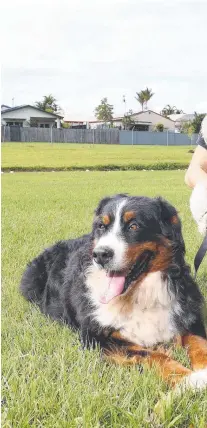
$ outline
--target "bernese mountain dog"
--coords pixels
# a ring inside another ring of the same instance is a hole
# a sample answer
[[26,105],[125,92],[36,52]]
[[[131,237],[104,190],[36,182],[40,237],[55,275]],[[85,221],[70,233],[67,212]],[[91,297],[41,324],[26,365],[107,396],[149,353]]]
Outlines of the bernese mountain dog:
[[[98,345],[107,359],[118,364],[143,364],[156,365],[161,375],[169,384],[197,389],[204,388],[207,384],[207,343],[203,312],[204,302],[198,287],[191,275],[189,266],[185,263],[185,247],[181,229],[181,223],[175,208],[162,198],[136,197],[120,194],[102,199],[96,210],[91,233],[77,239],[62,241],[45,250],[28,265],[22,277],[20,289],[25,298],[37,304],[43,313],[78,330],[84,347],[93,347]],[[186,347],[191,364],[190,370],[171,358],[161,346],[175,339],[181,345]]]

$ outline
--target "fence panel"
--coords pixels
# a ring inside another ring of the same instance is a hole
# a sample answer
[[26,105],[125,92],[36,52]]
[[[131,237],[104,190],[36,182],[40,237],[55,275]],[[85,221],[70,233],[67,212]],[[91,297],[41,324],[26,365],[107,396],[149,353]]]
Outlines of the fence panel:
[[188,135],[171,132],[158,132],[136,131],[120,131],[120,145],[152,145],[175,146],[179,146],[196,144],[197,139],[199,134],[193,134],[192,138],[188,137]]
[[105,129],[107,130],[99,129],[92,130],[80,129],[69,129],[59,128],[61,129],[53,128],[21,128],[21,141],[26,142],[46,142],[69,143],[76,143],[83,144],[87,143],[94,144],[119,144],[119,130],[115,129]]
[[7,126],[1,126],[1,141],[41,142],[56,143],[67,143],[90,144],[110,144],[133,145],[155,145],[172,146],[195,145],[198,135],[194,133],[191,139],[188,135],[171,132],[158,132],[136,131],[120,131],[117,129],[86,129],[44,128],[24,127],[26,128],[12,127],[17,129],[13,129]]
[[3,125],[1,125],[1,142],[10,142],[11,140],[10,131],[10,127]]

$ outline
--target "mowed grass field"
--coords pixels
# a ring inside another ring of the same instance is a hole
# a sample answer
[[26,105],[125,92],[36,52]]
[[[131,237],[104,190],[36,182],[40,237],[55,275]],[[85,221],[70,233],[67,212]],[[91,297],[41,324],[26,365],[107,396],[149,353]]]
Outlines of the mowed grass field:
[[[159,416],[155,417],[154,406],[168,389],[153,369],[145,368],[141,375],[136,367],[126,368],[109,365],[100,358],[99,351],[82,351],[77,334],[73,333],[67,328],[43,316],[36,307],[27,303],[19,293],[18,288],[21,276],[27,262],[39,253],[42,249],[58,240],[72,238],[90,231],[94,208],[101,197],[121,192],[152,196],[162,195],[178,208],[183,224],[183,231],[187,248],[187,260],[192,266],[193,259],[201,240],[189,210],[189,200],[190,192],[184,184],[184,171],[145,171],[141,172],[85,172],[25,173],[3,174],[2,179],[3,196],[2,201],[2,255],[3,259],[2,280],[2,427],[88,428],[131,427],[135,428],[182,427],[207,428],[207,393],[186,393],[182,398],[176,399]],[[198,274],[199,284],[207,298],[207,268],[205,260]],[[183,363],[189,364],[184,351],[174,351],[174,356]]]
[[110,169],[171,169],[186,168],[193,154],[188,152],[193,147],[182,146],[178,147],[148,146],[137,146],[103,145],[78,144],[22,143],[4,143],[2,146],[2,168],[6,170],[29,170],[66,169],[93,169],[97,170]]

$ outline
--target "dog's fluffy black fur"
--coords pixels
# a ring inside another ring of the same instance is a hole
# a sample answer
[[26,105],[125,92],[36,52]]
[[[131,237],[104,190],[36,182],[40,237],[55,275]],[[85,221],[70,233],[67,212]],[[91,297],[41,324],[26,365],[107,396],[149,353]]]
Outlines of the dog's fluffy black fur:
[[[118,195],[102,200],[96,210],[91,233],[80,238],[66,241],[61,241],[44,251],[27,266],[22,278],[20,288],[22,293],[26,299],[37,304],[43,313],[52,317],[52,319],[62,321],[72,327],[79,330],[84,345],[90,345],[96,343],[106,348],[110,342],[110,333],[117,328],[113,325],[103,325],[94,315],[96,308],[96,302],[93,297],[93,290],[89,290],[87,282],[89,269],[94,265],[97,270],[115,271],[112,261],[105,262],[95,259],[94,250],[104,236],[110,236],[112,244],[116,218],[119,214],[119,238],[127,249],[136,245],[151,243],[171,247],[171,257],[167,266],[165,264],[161,273],[169,292],[173,298],[173,303],[170,316],[178,334],[191,333],[205,338],[206,334],[203,320],[203,300],[197,285],[193,279],[184,258],[185,251],[180,222],[175,208],[165,201],[159,198],[153,199],[141,197],[132,197],[125,195]],[[124,275],[126,276],[125,287],[120,295],[114,297],[114,301],[128,294],[128,289],[135,287],[140,275],[147,276],[156,262],[157,250],[151,245],[148,250],[144,247],[142,252],[133,263],[128,259]],[[133,224],[122,219],[125,212],[134,213]],[[103,216],[107,216],[109,225],[103,223]],[[122,268],[118,268],[118,276]],[[115,254],[116,248],[112,247]]]

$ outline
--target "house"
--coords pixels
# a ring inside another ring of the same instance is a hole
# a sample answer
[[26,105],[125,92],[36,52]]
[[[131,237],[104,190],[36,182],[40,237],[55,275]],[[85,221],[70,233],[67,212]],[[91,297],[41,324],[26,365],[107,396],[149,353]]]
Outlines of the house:
[[[130,115],[129,116],[133,122],[133,125],[130,127],[134,129],[134,130],[141,131],[153,131],[158,123],[160,123],[164,125],[164,130],[169,130],[174,132],[175,130],[175,122],[169,118],[167,118],[151,110],[146,110],[148,111],[141,111],[137,113],[134,113]],[[120,129],[124,129],[124,125],[123,122],[124,116],[122,116],[112,119],[113,128],[114,127],[116,127]],[[89,123],[91,128],[104,127],[111,125],[109,124],[105,124],[104,122],[100,121],[92,121],[90,122]]]
[[87,123],[83,121],[64,119],[64,123],[68,124],[70,128],[75,129],[86,129],[87,127]]
[[105,129],[111,127],[112,123],[113,125],[113,127],[120,128],[122,128],[122,123],[123,117],[118,117],[120,118],[115,118],[110,122],[106,122],[98,120],[89,121],[88,124],[90,129]]
[[11,107],[3,104],[1,106],[1,112],[2,112],[10,108]]
[[167,117],[169,118],[175,122],[175,130],[176,132],[180,132],[181,128],[184,123],[188,123],[194,120],[195,116],[195,114],[189,114],[184,113],[180,114],[172,114]]
[[175,131],[175,125],[174,121],[170,119],[165,117],[158,113],[151,110],[144,110],[146,111],[141,111],[137,113],[133,113],[130,117],[134,122],[135,126],[134,130],[153,131],[158,123],[163,125],[165,130]]
[[1,108],[1,124],[9,126],[15,125],[21,127],[25,127],[34,126],[44,128],[56,127],[59,128],[61,127],[61,119],[64,117],[54,113],[46,112],[38,108],[31,105],[23,105],[15,107],[8,107],[3,105]]

